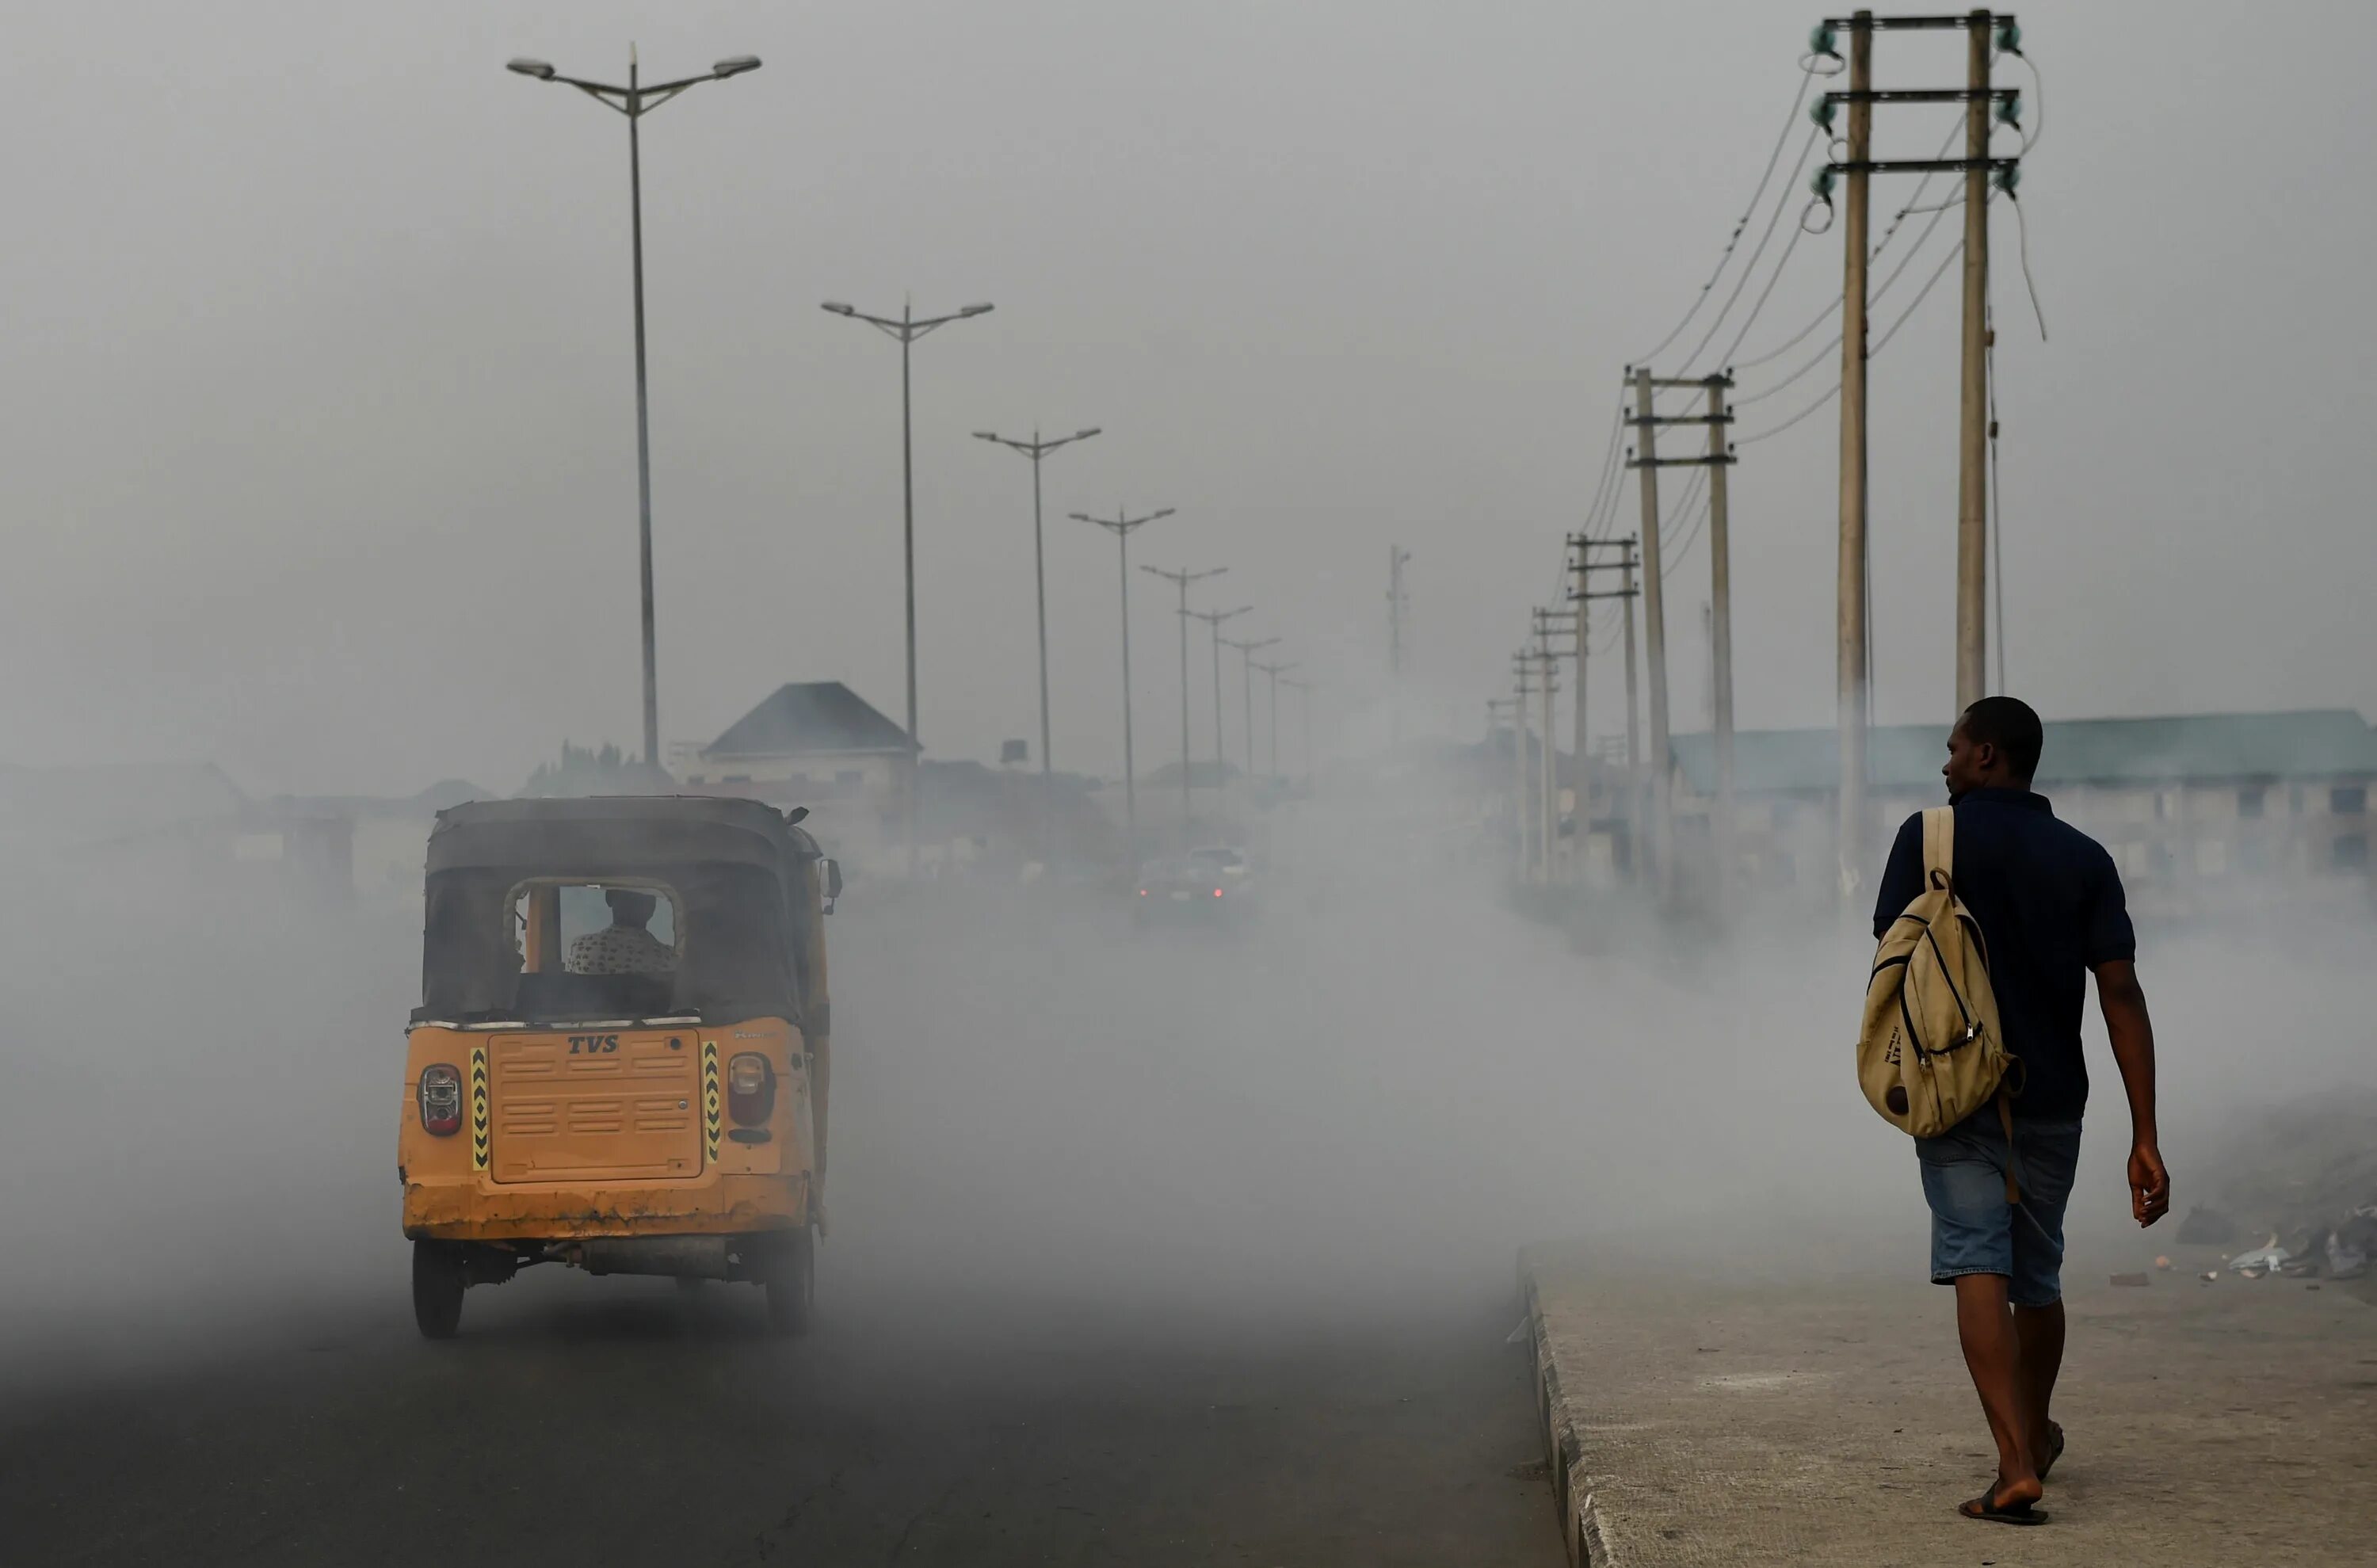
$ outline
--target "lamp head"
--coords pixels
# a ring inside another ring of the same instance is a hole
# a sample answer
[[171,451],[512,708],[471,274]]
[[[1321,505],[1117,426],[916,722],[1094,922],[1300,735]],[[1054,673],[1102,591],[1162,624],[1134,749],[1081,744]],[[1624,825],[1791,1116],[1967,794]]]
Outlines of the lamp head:
[[541,80],[550,80],[555,76],[555,68],[547,62],[527,57],[516,57],[507,62],[507,70]]
[[720,60],[713,65],[713,77],[718,79],[723,79],[760,68],[762,61],[755,55],[738,55]]

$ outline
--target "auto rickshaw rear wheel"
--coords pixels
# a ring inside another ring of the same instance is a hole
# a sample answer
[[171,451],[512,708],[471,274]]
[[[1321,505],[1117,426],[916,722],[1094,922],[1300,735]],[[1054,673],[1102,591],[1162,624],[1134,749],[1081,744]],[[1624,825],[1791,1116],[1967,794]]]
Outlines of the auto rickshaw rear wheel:
[[458,1332],[468,1275],[464,1258],[460,1249],[429,1239],[414,1239],[412,1263],[412,1299],[417,1327],[423,1337],[440,1340],[453,1337]]
[[766,1311],[769,1332],[774,1335],[787,1337],[804,1335],[810,1326],[814,1297],[814,1261],[813,1230],[806,1227],[785,1234],[770,1245],[760,1279],[766,1293]]

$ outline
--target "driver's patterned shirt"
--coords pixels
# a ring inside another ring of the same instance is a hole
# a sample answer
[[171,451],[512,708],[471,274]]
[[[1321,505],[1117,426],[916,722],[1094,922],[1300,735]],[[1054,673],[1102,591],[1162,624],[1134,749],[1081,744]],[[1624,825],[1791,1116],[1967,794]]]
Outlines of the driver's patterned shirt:
[[615,926],[574,939],[569,947],[566,965],[567,972],[581,975],[669,974],[677,967],[677,953],[643,928]]

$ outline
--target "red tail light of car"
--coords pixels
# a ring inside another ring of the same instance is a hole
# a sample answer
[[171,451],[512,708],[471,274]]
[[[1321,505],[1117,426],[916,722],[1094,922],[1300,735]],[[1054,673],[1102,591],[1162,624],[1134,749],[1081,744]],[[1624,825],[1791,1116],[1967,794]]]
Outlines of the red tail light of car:
[[749,1126],[765,1122],[771,1113],[775,1088],[775,1074],[768,1059],[760,1054],[746,1052],[733,1057],[728,1065],[727,1080],[729,1117],[739,1125]]
[[450,1065],[440,1064],[424,1068],[417,1085],[418,1110],[423,1129],[433,1135],[450,1136],[458,1131],[461,1124],[461,1084],[458,1070]]

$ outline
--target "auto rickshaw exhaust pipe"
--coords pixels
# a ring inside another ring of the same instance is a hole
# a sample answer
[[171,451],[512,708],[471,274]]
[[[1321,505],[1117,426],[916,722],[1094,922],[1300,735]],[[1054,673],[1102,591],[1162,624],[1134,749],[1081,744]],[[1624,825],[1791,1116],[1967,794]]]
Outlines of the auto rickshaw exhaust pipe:
[[734,1274],[730,1238],[722,1236],[672,1237],[590,1238],[568,1248],[564,1260],[594,1275],[639,1275],[726,1280]]

